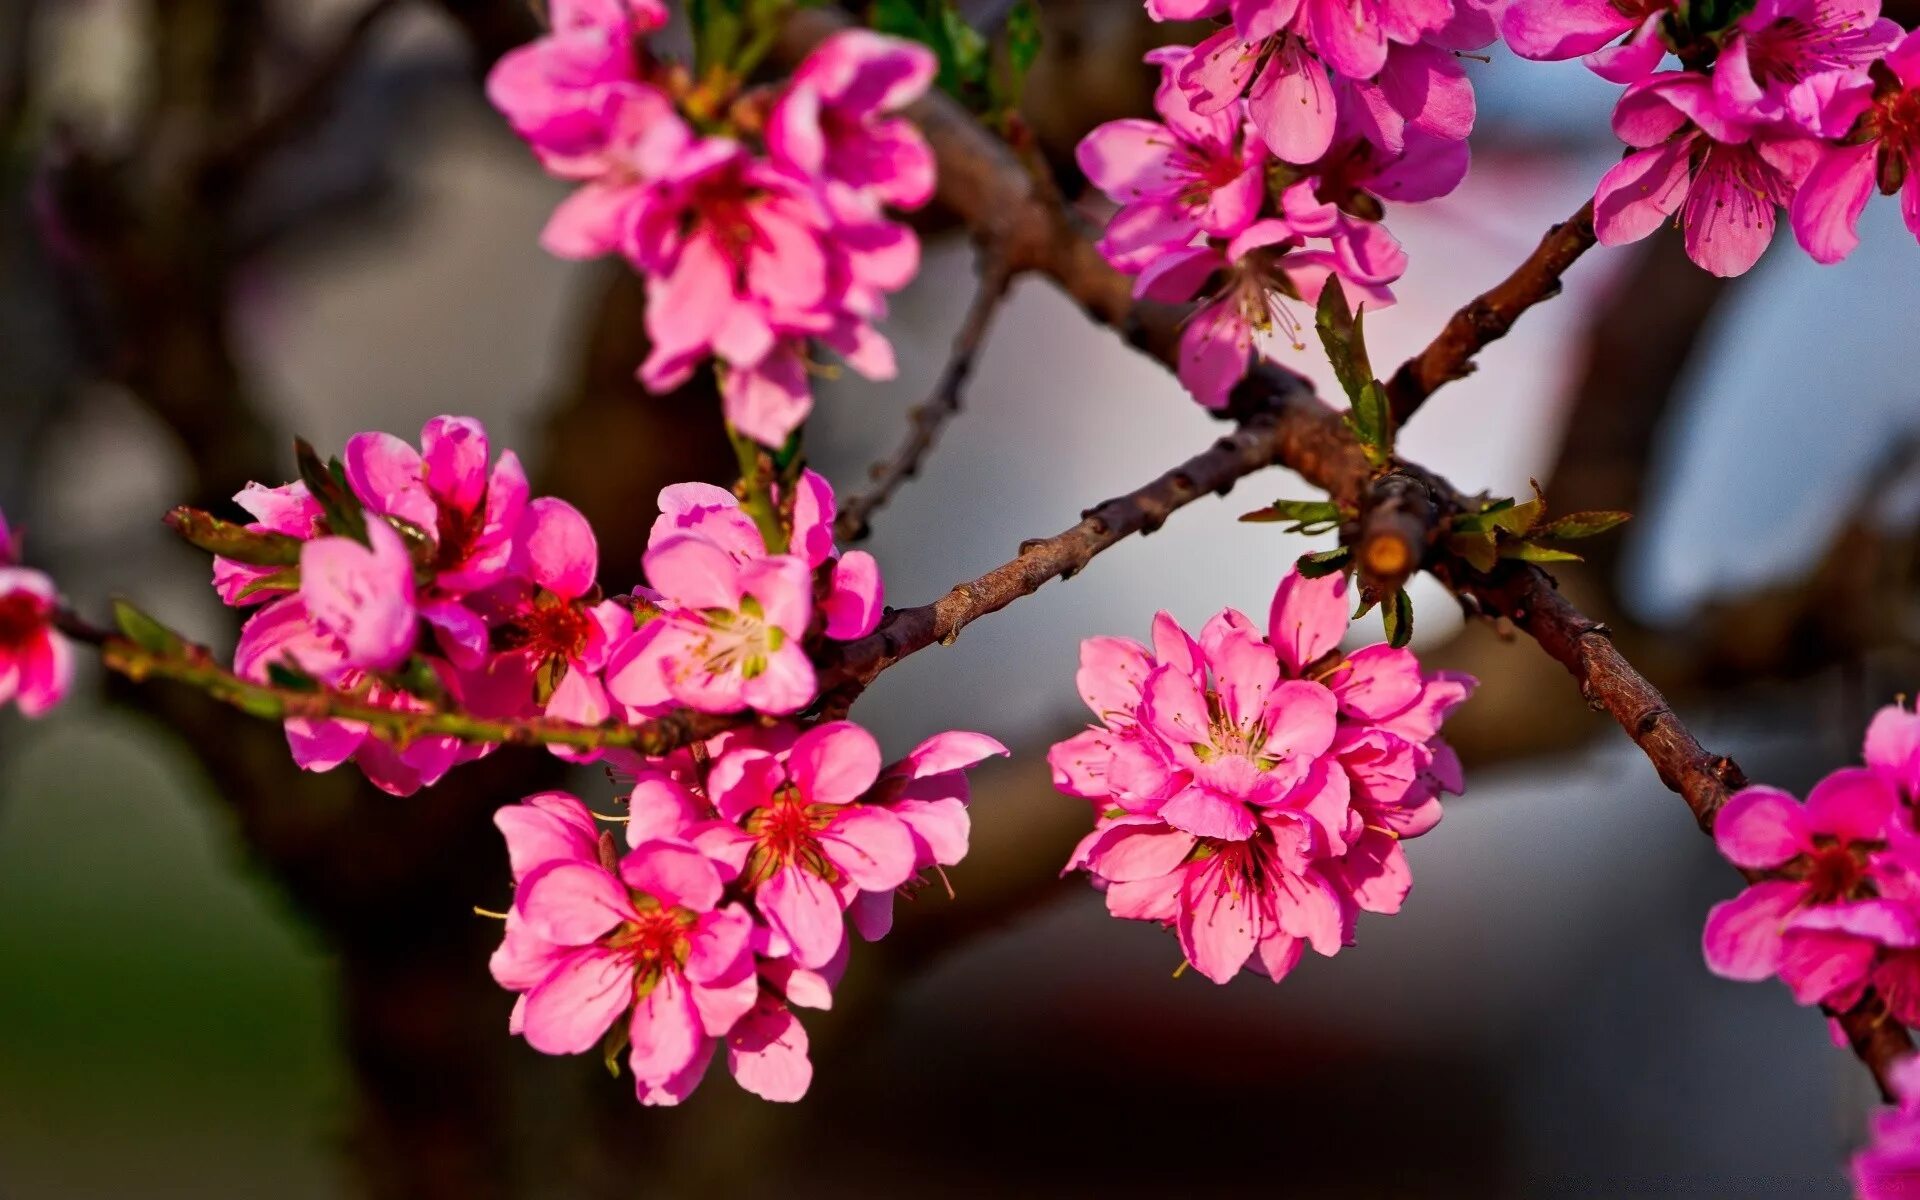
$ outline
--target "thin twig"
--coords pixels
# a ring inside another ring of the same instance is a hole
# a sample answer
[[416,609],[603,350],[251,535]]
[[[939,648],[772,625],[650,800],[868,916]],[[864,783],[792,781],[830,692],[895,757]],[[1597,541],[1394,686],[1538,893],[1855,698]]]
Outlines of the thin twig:
[[869,473],[873,483],[867,491],[849,497],[842,506],[835,524],[838,537],[851,543],[869,536],[871,518],[907,480],[915,477],[934,448],[946,422],[960,412],[963,392],[996,314],[1009,291],[1014,274],[1002,256],[989,249],[980,254],[980,278],[975,296],[955,337],[948,360],[930,398],[910,411],[908,435],[889,458],[874,465]]
[[1492,342],[1504,336],[1523,313],[1536,304],[1560,294],[1562,275],[1596,240],[1593,222],[1593,204],[1590,199],[1568,220],[1551,228],[1533,252],[1509,276],[1453,314],[1443,329],[1424,350],[1400,366],[1386,386],[1395,427],[1404,424],[1438,388],[1473,371],[1475,355]]

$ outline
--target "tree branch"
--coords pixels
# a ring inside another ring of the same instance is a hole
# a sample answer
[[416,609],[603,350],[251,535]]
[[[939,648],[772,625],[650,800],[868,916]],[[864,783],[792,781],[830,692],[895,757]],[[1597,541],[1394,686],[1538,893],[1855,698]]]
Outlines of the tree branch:
[[1596,242],[1591,199],[1568,220],[1551,228],[1533,252],[1506,278],[1456,312],[1427,348],[1400,366],[1386,386],[1395,427],[1404,424],[1437,388],[1472,373],[1474,356],[1492,342],[1504,336],[1523,313],[1536,304],[1560,294],[1562,274]]
[[948,360],[930,399],[910,410],[908,435],[892,456],[870,468],[873,487],[844,501],[835,524],[838,537],[849,542],[865,539],[870,533],[870,519],[906,481],[916,476],[934,447],[946,422],[960,412],[963,391],[998,309],[1008,294],[1014,273],[1000,255],[989,250],[980,255],[980,278],[974,299],[956,335]]

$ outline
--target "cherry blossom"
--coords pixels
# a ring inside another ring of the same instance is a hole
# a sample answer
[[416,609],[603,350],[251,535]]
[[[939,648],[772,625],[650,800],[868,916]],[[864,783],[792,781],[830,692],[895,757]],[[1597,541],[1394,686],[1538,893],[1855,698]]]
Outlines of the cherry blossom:
[[[71,685],[74,666],[72,645],[53,625],[59,598],[53,581],[41,571],[0,562],[0,706],[11,701],[25,717],[41,717],[62,701]],[[0,517],[0,546],[10,554],[14,545]]]
[[1817,262],[1834,263],[1846,257],[1858,244],[1857,222],[1876,186],[1885,194],[1900,193],[1902,219],[1916,238],[1920,238],[1920,173],[1913,169],[1920,164],[1920,33],[1909,33],[1885,55],[1883,72],[1869,88],[1855,89],[1851,98],[1865,105],[1855,137],[1823,147],[1794,200],[1791,221],[1798,241]]

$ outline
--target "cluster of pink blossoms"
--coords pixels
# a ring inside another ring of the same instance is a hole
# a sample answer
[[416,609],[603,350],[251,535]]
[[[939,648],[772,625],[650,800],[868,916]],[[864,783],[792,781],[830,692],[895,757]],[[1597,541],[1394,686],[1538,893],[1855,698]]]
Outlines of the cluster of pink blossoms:
[[1296,571],[1280,583],[1265,636],[1237,610],[1220,612],[1194,640],[1163,612],[1154,623],[1151,649],[1126,639],[1103,637],[1083,642],[1078,687],[1101,724],[1051,748],[1055,787],[1093,802],[1097,822],[1067,865],[1090,873],[1115,916],[1174,927],[1188,962],[1209,979],[1224,984],[1249,962],[1277,982],[1293,968],[1307,945],[1328,957],[1351,942],[1358,912],[1397,913],[1412,884],[1402,841],[1431,830],[1441,818],[1440,793],[1461,791],[1460,763],[1438,735],[1446,715],[1469,696],[1475,681],[1459,674],[1423,672],[1411,652],[1381,644],[1343,655],[1338,646],[1349,625],[1346,577],[1305,578]]
[[[1738,275],[1751,268],[1773,238],[1779,208],[1788,208],[1797,240],[1820,263],[1838,262],[1858,244],[1857,221],[1875,185],[1889,194],[1902,188],[1905,223],[1920,237],[1920,182],[1907,175],[1908,160],[1920,146],[1920,37],[1879,16],[1879,0],[1766,0],[1729,9],[1736,14],[1724,28],[1689,28],[1686,21],[1703,10],[1662,0],[1517,0],[1504,12],[1502,30],[1515,52],[1536,60],[1585,56],[1592,69],[1611,81],[1628,85],[1613,114],[1614,131],[1633,151],[1601,180],[1595,198],[1595,228],[1602,244],[1617,245],[1643,238],[1677,214],[1691,259],[1718,276]],[[1687,69],[1657,71],[1668,52],[1680,53]]]
[[543,1053],[572,1054],[602,1048],[611,1064],[624,1049],[639,1100],[650,1105],[676,1105],[693,1091],[724,1044],[729,1070],[742,1087],[770,1101],[797,1101],[811,1082],[807,1035],[792,1009],[828,1007],[848,957],[847,919],[869,941],[888,932],[895,891],[917,887],[922,873],[955,864],[966,854],[969,832],[967,768],[1006,749],[985,735],[951,732],[935,736],[884,770],[878,743],[858,725],[837,721],[801,731],[790,725],[736,731],[661,759],[632,760],[624,856],[579,800],[562,792],[536,795],[495,815],[508,845],[516,887],[501,946],[490,964],[497,982],[519,995],[509,1026]]
[[[514,719],[540,715],[591,727],[616,716],[638,721],[684,704],[706,712],[794,713],[812,703],[817,689],[807,647],[822,638],[853,639],[873,632],[881,614],[882,584],[876,562],[864,552],[838,553],[831,534],[836,505],[830,485],[810,470],[800,473],[791,502],[791,550],[773,553],[731,492],[689,483],[665,489],[644,564],[652,585],[629,598],[603,599],[597,582],[597,543],[590,525],[573,506],[552,497],[531,498],[524,471],[510,450],[491,463],[486,430],[474,419],[442,415],[425,424],[419,449],[385,433],[362,433],[348,440],[342,470],[348,496],[359,507],[365,537],[331,528],[324,505],[300,481],[273,488],[252,485],[235,498],[255,519],[248,527],[302,540],[298,569],[253,566],[215,558],[214,587],[228,605],[263,606],[244,626],[235,653],[235,672],[265,682],[282,666],[373,704],[404,711],[428,708],[420,679],[462,711],[484,718]],[[294,758],[304,769],[324,771],[353,760],[377,786],[407,795],[492,749],[449,736],[420,737],[399,748],[352,720],[295,718],[285,723]]]
[[1234,0],[1147,0],[1148,13],[1159,20],[1206,18],[1231,11],[1231,22],[1197,47],[1168,46],[1147,56],[1164,73],[1154,101],[1160,121],[1129,119],[1102,124],[1082,141],[1077,158],[1090,181],[1120,206],[1100,245],[1110,264],[1137,277],[1136,295],[1168,302],[1206,301],[1183,333],[1178,374],[1198,401],[1218,409],[1246,371],[1256,335],[1278,324],[1296,339],[1301,323],[1287,302],[1315,302],[1329,279],[1337,280],[1351,304],[1378,308],[1393,301],[1389,287],[1406,269],[1406,255],[1380,223],[1383,201],[1423,201],[1446,195],[1464,178],[1475,109],[1472,87],[1453,52],[1494,41],[1493,19],[1469,0]]
[[12,701],[27,717],[40,717],[62,701],[70,687],[74,668],[72,645],[56,629],[54,621],[59,596],[53,582],[44,572],[21,566],[21,543],[0,513],[0,707]]
[[555,212],[542,237],[545,247],[561,257],[586,259],[619,252],[647,277],[647,331],[653,346],[639,376],[655,392],[676,388],[709,356],[720,362],[726,417],[736,429],[765,445],[780,446],[810,412],[809,343],[822,342],[869,379],[890,379],[896,370],[891,346],[871,325],[886,316],[886,296],[904,286],[919,269],[918,238],[884,211],[920,207],[934,194],[934,158],[916,128],[893,113],[926,91],[938,64],[925,47],[860,30],[844,31],[818,46],[768,102],[746,96],[718,112],[689,113],[690,104],[712,109],[684,69],[655,59],[646,39],[668,19],[661,0],[551,0],[552,33],[503,57],[488,79],[488,95],[552,174],[582,184]]
[[1816,784],[1803,804],[1773,787],[1750,787],[1733,796],[1715,819],[1714,836],[1720,851],[1738,867],[1778,875],[1750,885],[1740,896],[1715,906],[1706,923],[1702,942],[1708,967],[1725,978],[1752,981],[1778,976],[1801,1004],[1851,1008],[1870,985],[1902,1024],[1920,1024],[1920,828],[1920,714],[1892,705],[1876,715],[1865,736],[1865,766],[1839,769]]

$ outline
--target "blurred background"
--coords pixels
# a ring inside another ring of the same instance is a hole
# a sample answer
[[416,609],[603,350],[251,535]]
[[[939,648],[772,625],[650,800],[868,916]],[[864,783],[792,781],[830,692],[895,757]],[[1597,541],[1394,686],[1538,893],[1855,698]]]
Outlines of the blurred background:
[[[1779,986],[1722,983],[1700,966],[1699,922],[1738,882],[1638,754],[1535,647],[1462,619],[1440,591],[1416,592],[1422,653],[1485,681],[1448,730],[1468,762],[1469,792],[1412,852],[1418,885],[1403,915],[1361,921],[1358,946],[1274,985],[1171,977],[1180,952],[1159,930],[1111,920],[1084,881],[1055,878],[1087,809],[1050,791],[1043,751],[1084,722],[1072,681],[1081,636],[1142,633],[1161,606],[1193,626],[1226,604],[1258,613],[1302,542],[1234,519],[1305,484],[1271,471],[889,673],[855,711],[895,753],[942,727],[984,729],[1017,752],[976,778],[974,854],[854,962],[832,1014],[809,1015],[817,1080],[800,1106],[763,1105],[716,1073],[682,1110],[645,1110],[591,1058],[545,1059],[504,1034],[510,1001],[485,972],[509,878],[490,810],[567,776],[548,756],[503,753],[407,800],[291,768],[280,734],[169,688],[131,689],[90,669],[76,702],[39,724],[0,714],[0,1197],[1168,1196],[1837,1195],[1874,1098],[1865,1074]],[[608,584],[631,586],[660,485],[730,472],[712,396],[643,394],[640,287],[620,266],[553,261],[534,240],[563,186],[543,176],[479,93],[486,63],[535,29],[525,0],[0,0],[0,504],[83,612],[119,592],[218,647],[236,631],[206,586],[207,564],[157,522],[178,501],[219,508],[244,482],[288,479],[295,433],[330,451],[363,427],[411,436],[434,413],[475,414],[597,525]],[[1563,579],[1673,698],[1705,742],[1786,787],[1853,759],[1871,709],[1920,685],[1920,387],[1914,354],[1920,270],[1892,202],[1875,203],[1849,263],[1816,269],[1783,238],[1751,276],[1725,285],[1690,267],[1672,235],[1586,256],[1566,286],[1405,431],[1402,449],[1467,488],[1514,494],[1539,477],[1557,509],[1630,508],[1639,518]],[[1170,379],[1032,281],[1003,310],[958,419],[922,477],[876,518],[873,541],[895,603],[920,604],[1206,445],[1218,432]],[[1376,363],[1397,362],[1576,207],[1618,151],[1604,122],[1614,90],[1573,64],[1524,64],[1501,51],[1469,66],[1481,98],[1473,175],[1455,197],[1391,216],[1413,259],[1397,307],[1368,322]],[[813,464],[850,492],[929,389],[971,290],[971,248],[928,213],[926,270],[896,306],[899,381],[827,385],[808,442]],[[1050,0],[1026,115],[1072,195],[1071,146],[1095,122],[1147,110],[1142,51],[1187,32],[1148,24],[1134,0]],[[612,789],[587,771],[569,782],[595,800]]]

